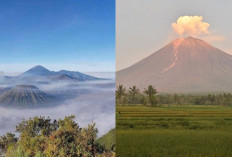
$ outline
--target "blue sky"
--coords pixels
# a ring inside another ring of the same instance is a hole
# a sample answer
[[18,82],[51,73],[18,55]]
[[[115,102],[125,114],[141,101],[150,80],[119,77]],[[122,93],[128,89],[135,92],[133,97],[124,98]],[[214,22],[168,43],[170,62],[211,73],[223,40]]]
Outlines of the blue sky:
[[114,0],[32,0],[0,0],[0,71],[4,71],[4,73],[14,73],[21,72],[35,65],[42,65],[52,70],[58,70],[62,69],[84,71],[82,72],[93,71],[114,71],[115,67],[115,4]]

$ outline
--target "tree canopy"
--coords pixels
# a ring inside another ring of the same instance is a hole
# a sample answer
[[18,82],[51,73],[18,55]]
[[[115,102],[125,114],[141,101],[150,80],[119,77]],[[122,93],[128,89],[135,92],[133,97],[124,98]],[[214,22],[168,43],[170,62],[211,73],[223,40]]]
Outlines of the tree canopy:
[[8,133],[5,135],[0,137],[0,147],[2,152],[6,152],[6,156],[12,157],[17,156],[30,157],[39,156],[54,157],[52,156],[63,157],[82,157],[103,156],[106,154],[112,153],[112,150],[108,150],[103,146],[96,142],[97,138],[97,133],[98,131],[93,122],[86,127],[80,127],[74,120],[75,116],[69,116],[62,119],[56,120],[52,120],[48,117],[37,117],[31,118],[27,120],[23,120],[16,128],[16,132],[19,133],[18,139],[14,134]]

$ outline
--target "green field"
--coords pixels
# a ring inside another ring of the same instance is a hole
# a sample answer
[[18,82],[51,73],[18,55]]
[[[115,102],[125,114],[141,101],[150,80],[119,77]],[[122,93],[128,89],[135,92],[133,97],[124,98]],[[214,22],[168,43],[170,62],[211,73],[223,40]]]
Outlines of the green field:
[[138,105],[132,106],[121,106],[117,105],[116,110],[116,116],[117,120],[116,125],[117,157],[164,157],[168,156],[173,157],[232,157],[232,107],[220,106],[215,106],[179,105],[174,105],[158,107],[151,107]]

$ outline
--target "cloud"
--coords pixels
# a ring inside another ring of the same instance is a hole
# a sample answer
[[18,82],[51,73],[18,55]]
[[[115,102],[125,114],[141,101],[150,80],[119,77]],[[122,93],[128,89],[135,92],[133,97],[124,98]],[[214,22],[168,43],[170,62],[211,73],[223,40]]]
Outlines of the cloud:
[[0,71],[0,76],[3,76],[4,75],[4,71]]
[[210,25],[209,23],[205,22],[203,22],[203,17],[201,16],[180,16],[177,20],[177,22],[176,23],[172,23],[172,27],[175,32],[180,36],[182,37],[187,35],[190,36],[197,36],[203,34],[209,34],[209,32],[208,28]]
[[[27,119],[30,117],[39,116],[43,116],[47,117],[48,116],[53,119],[64,118],[65,116],[74,115],[76,116],[76,122],[78,122],[80,126],[85,127],[89,123],[93,121],[96,122],[96,126],[99,131],[98,136],[101,136],[109,131],[110,129],[115,128],[115,89],[114,80],[110,81],[106,80],[107,81],[99,81],[94,83],[90,82],[86,82],[79,85],[81,86],[73,87],[72,89],[78,88],[80,91],[84,91],[88,88],[89,93],[83,93],[79,94],[76,91],[76,97],[67,100],[60,105],[54,107],[48,108],[25,109],[21,109],[0,107],[0,136],[8,132],[14,132],[16,125],[23,119]],[[53,90],[54,92],[54,87],[50,86],[41,88]],[[60,89],[61,88],[65,90],[65,86],[55,86]],[[112,83],[109,85],[107,84]]]

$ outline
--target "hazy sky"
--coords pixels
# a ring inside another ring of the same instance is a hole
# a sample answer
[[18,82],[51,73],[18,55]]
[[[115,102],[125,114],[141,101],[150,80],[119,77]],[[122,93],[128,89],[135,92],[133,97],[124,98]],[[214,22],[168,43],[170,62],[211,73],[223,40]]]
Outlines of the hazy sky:
[[232,11],[231,7],[232,5],[232,0],[224,0],[222,1],[214,0],[165,0],[117,0],[116,3],[116,71],[127,67],[137,62],[143,58],[153,53],[174,39],[179,37],[173,30],[172,23],[176,23],[178,17],[187,15],[190,16],[202,16],[205,23],[206,21],[209,25],[208,29],[210,33],[200,36],[214,46],[228,53],[232,53],[232,17],[231,19]]
[[15,0],[0,0],[0,72],[11,73],[20,72],[39,64],[43,65],[52,70],[58,70],[62,69],[84,71],[115,71],[115,4],[114,0],[59,0],[25,0],[21,1]]

